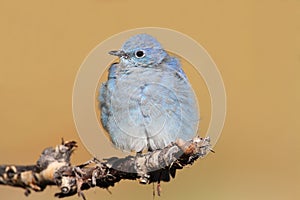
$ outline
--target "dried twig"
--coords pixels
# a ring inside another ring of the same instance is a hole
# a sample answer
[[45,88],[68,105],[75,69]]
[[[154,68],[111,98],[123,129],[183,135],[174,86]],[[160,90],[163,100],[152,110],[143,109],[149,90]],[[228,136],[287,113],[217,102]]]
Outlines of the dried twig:
[[123,179],[135,180],[138,179],[141,184],[158,182],[157,191],[159,196],[160,190],[159,185],[160,181],[170,181],[170,177],[174,178],[177,170],[182,168],[187,165],[191,164],[199,158],[204,157],[210,150],[209,138],[202,139],[197,137],[190,141],[179,140],[163,149],[136,156],[128,156],[124,158],[118,158],[114,157],[100,161],[95,158],[80,165],[75,166],[71,165],[70,160],[72,153],[77,146],[75,141],[62,141],[62,143],[54,148],[50,147],[44,150],[36,164],[28,166],[0,165],[0,184],[5,185],[9,185],[15,187],[20,187],[25,189],[25,195],[29,195],[31,190],[36,191],[43,191],[49,185],[56,185],[60,188],[60,192],[55,194],[55,196],[61,198],[77,194],[85,200],[85,197],[82,191],[94,187],[98,187],[107,189]]

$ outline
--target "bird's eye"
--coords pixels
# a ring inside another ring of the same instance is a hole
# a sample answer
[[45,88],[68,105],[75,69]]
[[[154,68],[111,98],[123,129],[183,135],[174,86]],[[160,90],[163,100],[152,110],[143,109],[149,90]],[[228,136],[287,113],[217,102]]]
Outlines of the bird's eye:
[[141,58],[145,56],[145,52],[141,50],[139,50],[135,52],[135,55],[137,58]]

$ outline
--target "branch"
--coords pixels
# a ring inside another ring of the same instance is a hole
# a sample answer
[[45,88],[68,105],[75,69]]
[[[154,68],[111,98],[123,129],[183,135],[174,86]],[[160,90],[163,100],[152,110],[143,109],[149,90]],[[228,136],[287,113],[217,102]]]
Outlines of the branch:
[[5,165],[0,165],[0,185],[7,185],[15,187],[20,187],[25,189],[25,195],[28,196],[32,190],[37,192],[42,191],[49,185],[56,185],[60,188],[60,192],[55,194],[55,196],[61,198],[77,194],[85,200],[85,197],[82,191],[94,187],[98,187],[106,189],[113,187],[115,183],[125,179],[134,180],[138,179],[141,184],[145,184],[158,182],[158,195],[160,194],[159,185],[161,181],[170,182],[170,177],[174,178],[177,170],[182,168],[187,165],[193,164],[194,161],[205,156],[210,150],[210,142],[209,138],[201,138],[197,137],[190,141],[179,140],[161,150],[156,151],[134,156],[128,156],[124,158],[118,158],[114,157],[100,161],[95,158],[82,164],[75,166],[71,165],[70,158],[73,152],[77,146],[75,141],[62,141],[62,143],[54,148],[52,147],[46,148],[42,153],[36,164],[27,166]]

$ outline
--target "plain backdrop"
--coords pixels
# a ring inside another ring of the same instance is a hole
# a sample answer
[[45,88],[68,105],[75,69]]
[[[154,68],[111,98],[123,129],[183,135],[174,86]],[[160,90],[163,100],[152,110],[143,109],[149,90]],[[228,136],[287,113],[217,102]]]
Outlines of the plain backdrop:
[[[72,163],[77,164],[88,160],[91,156],[80,141],[75,129],[72,116],[72,89],[76,74],[83,60],[95,46],[113,34],[132,28],[151,26],[171,28],[189,35],[206,48],[218,66],[224,80],[228,98],[227,117],[222,135],[215,148],[216,154],[211,154],[204,159],[178,173],[176,179],[169,183],[162,183],[162,197],[156,198],[163,200],[197,199],[244,200],[263,200],[300,199],[300,158],[300,125],[299,121],[300,105],[300,0],[247,0],[243,1],[233,0],[162,1],[112,0],[56,0],[46,1],[30,0],[24,1],[0,0],[0,164],[34,164],[44,147],[57,145],[62,137],[79,141],[79,147],[73,156]],[[86,192],[87,199],[152,199],[152,185],[140,185],[135,181],[124,181],[111,188],[112,195],[101,189],[93,189]],[[41,193],[34,193],[27,199],[23,194],[23,190],[0,185],[0,199],[24,199],[29,200],[54,199],[53,194],[58,191],[56,187],[50,187]],[[209,114],[203,114],[202,119],[205,125],[209,119]],[[67,199],[79,199],[75,196]]]

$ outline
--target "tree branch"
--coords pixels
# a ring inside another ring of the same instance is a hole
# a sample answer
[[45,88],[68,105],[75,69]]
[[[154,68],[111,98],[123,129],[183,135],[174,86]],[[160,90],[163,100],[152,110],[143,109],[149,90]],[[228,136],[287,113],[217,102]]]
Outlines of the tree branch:
[[[187,165],[193,164],[194,161],[205,156],[211,150],[209,138],[203,138],[197,137],[190,141],[179,140],[161,150],[156,151],[134,156],[128,156],[124,158],[118,158],[114,157],[100,161],[95,158],[82,164],[75,166],[71,165],[70,158],[77,146],[75,141],[62,141],[62,143],[54,148],[52,147],[46,148],[42,153],[36,164],[27,166],[5,165],[0,165],[0,185],[7,185],[15,187],[20,187],[25,189],[25,196],[29,195],[31,190],[36,191],[43,191],[49,185],[56,185],[60,188],[60,192],[55,194],[55,196],[61,198],[77,194],[85,200],[85,197],[82,191],[94,187],[98,187],[106,189],[113,187],[115,183],[125,179],[134,180],[138,179],[141,184],[145,184],[163,181],[167,182],[170,181],[170,177],[174,178],[177,170],[182,168]],[[158,196],[159,194],[159,184],[158,186]]]

